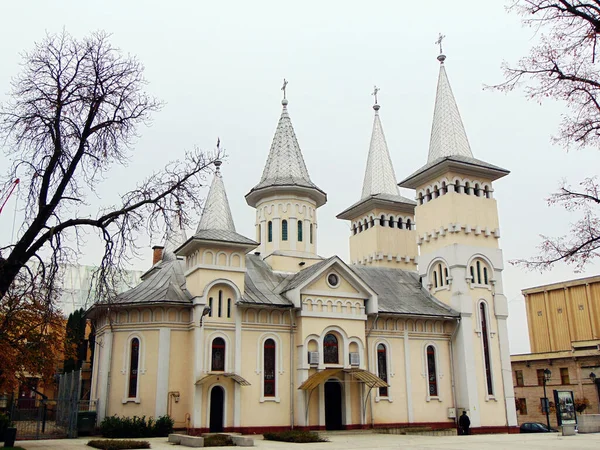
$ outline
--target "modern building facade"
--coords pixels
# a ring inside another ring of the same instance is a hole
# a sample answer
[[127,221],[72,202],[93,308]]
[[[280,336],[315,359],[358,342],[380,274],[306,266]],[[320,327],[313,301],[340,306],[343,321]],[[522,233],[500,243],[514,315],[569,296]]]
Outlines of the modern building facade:
[[[515,394],[519,423],[528,422],[546,422],[546,415],[542,410],[544,371],[547,375],[546,389],[549,400],[553,402],[552,390],[572,390],[577,404],[589,404],[583,413],[600,413],[600,276],[595,276],[526,289],[522,291],[525,298],[531,348],[532,353],[511,356]],[[556,426],[557,420],[551,403],[549,416],[551,425]]]
[[350,224],[350,265],[335,256],[319,257],[319,208],[327,202],[327,194],[310,179],[290,118],[287,98],[282,101],[282,111],[261,178],[246,196],[247,204],[256,210],[254,239],[237,234],[227,198],[221,165],[218,161],[196,234],[188,239],[182,230],[174,230],[167,239],[160,259],[142,278],[142,283],[107,303],[96,303],[88,313],[98,330],[91,397],[98,400],[99,419],[112,414],[157,416],[168,414],[191,432],[227,430],[249,432],[288,428],[339,429],[425,425],[438,428],[453,428],[456,415],[467,409],[474,432],[508,431],[517,425],[506,328],[507,306],[502,283],[503,258],[499,245],[500,230],[493,183],[509,172],[473,157],[444,66],[445,56],[439,55],[440,69],[428,162],[398,185],[415,190],[416,202],[400,195],[376,101],[372,134],[361,198],[337,216]]

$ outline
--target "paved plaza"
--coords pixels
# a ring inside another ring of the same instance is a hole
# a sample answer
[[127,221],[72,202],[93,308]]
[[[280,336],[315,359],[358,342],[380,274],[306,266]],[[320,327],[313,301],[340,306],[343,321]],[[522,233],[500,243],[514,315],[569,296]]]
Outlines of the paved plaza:
[[[557,433],[547,434],[480,435],[476,436],[449,436],[443,437],[388,435],[365,433],[363,434],[339,434],[329,435],[330,442],[315,444],[294,444],[261,440],[260,436],[255,438],[255,448],[264,449],[327,450],[370,449],[454,449],[459,450],[500,449],[521,450],[544,449],[572,449],[583,450],[600,448],[600,434],[588,434],[564,437]],[[90,438],[80,438],[71,440],[21,441],[16,444],[28,450],[47,449],[65,450],[90,449],[86,444]],[[154,450],[173,450],[174,446],[166,442],[166,438],[153,438],[149,440]]]

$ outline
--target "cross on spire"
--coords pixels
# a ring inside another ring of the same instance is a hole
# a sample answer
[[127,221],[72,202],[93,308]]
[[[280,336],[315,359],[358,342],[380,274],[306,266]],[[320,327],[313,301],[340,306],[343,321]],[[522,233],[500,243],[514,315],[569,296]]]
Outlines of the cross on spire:
[[439,51],[440,55],[443,54],[442,43],[443,40],[446,36],[439,33],[438,39],[434,43],[439,45]]
[[377,95],[380,90],[376,85],[374,85],[374,89],[371,95],[373,95],[375,100],[375,104],[379,103],[378,102],[377,97]]
[[286,100],[286,89],[288,82],[284,77],[283,84],[283,85],[281,89],[283,92],[283,100]]

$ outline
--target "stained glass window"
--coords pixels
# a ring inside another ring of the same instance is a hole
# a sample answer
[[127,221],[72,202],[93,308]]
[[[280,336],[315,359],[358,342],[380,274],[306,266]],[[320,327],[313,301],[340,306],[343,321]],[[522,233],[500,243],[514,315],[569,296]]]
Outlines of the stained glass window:
[[427,362],[428,374],[429,396],[438,396],[437,377],[436,367],[435,348],[431,345],[427,347]]
[[[386,347],[382,344],[377,345],[377,359],[378,375],[381,379],[387,383],[387,362]],[[388,387],[380,387],[379,390],[379,395],[383,397],[388,397]]]
[[287,241],[288,239],[288,225],[287,220],[283,220],[282,223],[282,239],[283,241]]
[[212,343],[212,360],[211,371],[225,371],[225,341],[221,338],[215,338]]
[[137,398],[137,387],[139,363],[139,353],[140,343],[138,338],[131,339],[130,362],[129,385],[129,398]]
[[268,223],[268,242],[272,242],[272,236],[273,228],[272,223],[270,220]]
[[483,344],[484,358],[485,370],[487,385],[487,391],[488,395],[493,395],[493,387],[491,369],[491,364],[489,346],[487,323],[486,305],[482,302],[480,305],[481,327]]
[[324,338],[323,344],[324,348],[324,363],[334,364],[338,364],[339,360],[338,355],[338,341],[336,336],[332,334],[327,334]]
[[264,397],[275,397],[275,385],[276,381],[275,377],[276,363],[275,357],[276,359],[276,347],[275,343],[273,339],[267,339],[264,344],[264,370],[263,374],[264,380]]

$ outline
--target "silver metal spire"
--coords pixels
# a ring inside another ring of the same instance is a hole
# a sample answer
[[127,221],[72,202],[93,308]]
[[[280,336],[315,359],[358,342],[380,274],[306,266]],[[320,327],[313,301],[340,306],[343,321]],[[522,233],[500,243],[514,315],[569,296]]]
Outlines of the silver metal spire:
[[212,183],[207,197],[205,201],[204,209],[198,226],[197,233],[203,230],[222,230],[235,232],[235,228],[225,188],[220,170],[220,166],[222,165],[222,161],[218,160],[214,163],[216,168]]
[[399,195],[399,191],[392,163],[379,116],[380,105],[377,102],[377,94],[380,89],[375,86],[373,94],[375,97],[375,103],[373,107],[375,111],[372,134],[370,144],[361,198],[366,198],[378,194],[384,194]]
[[174,252],[180,246],[187,240],[187,236],[185,230],[182,226],[179,213],[173,220],[172,228],[167,232],[162,256],[162,261],[173,261],[177,259],[177,258]]
[[[444,54],[440,54],[437,58],[440,63],[440,69],[438,81],[432,128],[429,149],[428,162],[431,162],[439,158],[449,156],[462,156],[473,157],[464,127],[446,72],[444,64],[446,57]],[[442,34],[436,43],[441,46]]]
[[282,111],[260,182],[254,189],[264,188],[270,186],[297,185],[316,188],[311,180],[296,137],[287,108],[288,101],[285,97],[287,83],[284,79],[284,86],[281,88],[284,92],[283,106]]

